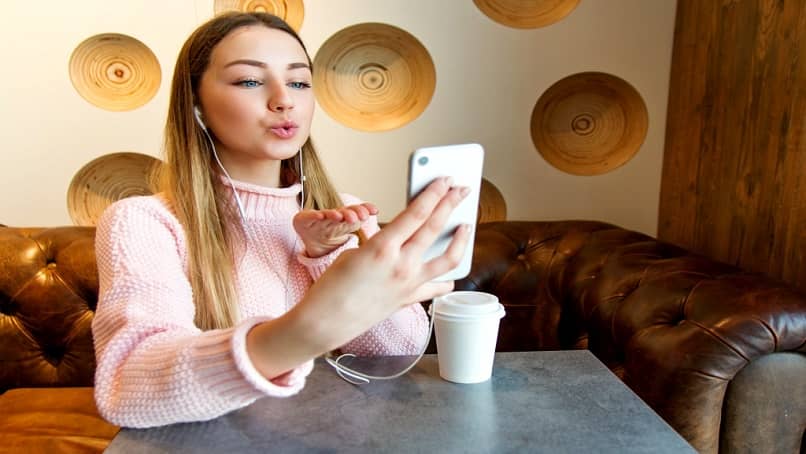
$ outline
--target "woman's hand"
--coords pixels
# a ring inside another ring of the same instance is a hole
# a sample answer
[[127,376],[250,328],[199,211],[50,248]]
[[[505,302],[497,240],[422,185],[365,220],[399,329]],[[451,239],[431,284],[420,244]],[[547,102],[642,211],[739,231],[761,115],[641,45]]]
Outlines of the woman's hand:
[[300,314],[307,314],[311,339],[319,338],[327,342],[321,346],[326,351],[339,347],[366,331],[406,305],[430,299],[453,290],[453,282],[431,282],[458,265],[464,252],[470,232],[468,225],[458,229],[445,253],[423,264],[423,255],[440,233],[451,212],[470,191],[466,188],[451,188],[448,180],[443,178],[432,183],[400,214],[359,248],[346,251],[338,258],[309,290],[297,309]]
[[295,215],[293,221],[294,228],[305,246],[306,253],[309,257],[314,258],[328,254],[346,242],[352,232],[358,230],[369,217],[377,214],[378,210],[372,203],[364,203],[335,209],[321,210],[304,210]]
[[267,378],[275,377],[298,366],[306,361],[339,347],[365,332],[404,306],[433,298],[453,290],[453,282],[430,282],[458,265],[469,240],[470,226],[463,226],[458,229],[444,254],[423,263],[423,255],[440,233],[450,214],[469,192],[469,188],[451,188],[449,179],[441,178],[431,184],[419,195],[394,219],[360,247],[343,252],[308,291],[303,299],[283,316],[255,326],[247,335],[247,350],[254,365]]

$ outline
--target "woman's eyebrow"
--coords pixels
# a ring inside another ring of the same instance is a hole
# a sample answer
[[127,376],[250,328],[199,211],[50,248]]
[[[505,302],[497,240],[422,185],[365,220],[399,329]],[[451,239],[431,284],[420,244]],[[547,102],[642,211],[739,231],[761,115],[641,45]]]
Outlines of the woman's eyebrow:
[[[224,66],[226,68],[232,66],[241,64],[246,65],[262,68],[266,68],[268,66],[267,63],[261,61],[250,59],[238,59],[232,61],[228,63]],[[298,62],[296,63],[292,63],[287,66],[287,69],[310,69],[310,64],[303,62]]]
[[310,70],[311,69],[309,63],[299,62],[297,63],[292,63],[288,65],[287,69],[293,70],[294,69],[306,69]]
[[257,60],[247,59],[237,59],[228,63],[224,66],[225,68],[241,64],[246,65],[264,68],[268,65],[265,63]]

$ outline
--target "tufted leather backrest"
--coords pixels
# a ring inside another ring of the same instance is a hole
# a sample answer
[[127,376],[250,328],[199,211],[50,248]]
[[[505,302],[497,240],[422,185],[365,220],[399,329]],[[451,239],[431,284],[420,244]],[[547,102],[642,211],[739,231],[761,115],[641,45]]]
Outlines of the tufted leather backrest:
[[98,281],[94,250],[94,227],[66,227],[42,229],[25,229],[0,227],[0,392],[14,387],[67,386],[92,386],[95,365],[94,353],[90,326],[98,295]]
[[580,349],[589,348],[589,333],[585,319],[589,312],[577,305],[576,300],[587,293],[586,281],[598,277],[596,267],[606,261],[606,255],[596,256],[594,251],[598,249],[599,242],[591,239],[617,234],[624,245],[652,238],[604,223],[592,221],[510,222],[484,223],[477,228],[472,270],[468,277],[456,283],[457,289],[485,291],[496,294],[506,309],[506,315],[502,322],[497,348],[502,351]]
[[456,289],[485,291],[497,295],[506,310],[506,316],[502,320],[497,347],[500,351],[553,350],[587,348],[587,332],[575,312],[567,310],[567,303],[570,293],[559,287],[565,273],[565,267],[582,246],[582,240],[586,233],[608,228],[607,224],[585,221],[568,222],[496,222],[478,225],[476,235],[472,269],[469,277],[456,282]]
[[[692,330],[705,334],[704,343],[713,338],[720,342],[736,343],[733,369],[740,368],[758,347],[754,343],[773,345],[784,343],[789,350],[805,351],[806,296],[783,283],[703,257],[645,235],[604,223],[590,221],[524,222],[509,221],[478,225],[472,271],[467,278],[457,282],[456,288],[496,293],[507,310],[498,344],[505,350],[588,348],[617,372],[621,372],[626,352],[650,338],[655,342],[670,342],[676,335],[692,337]],[[741,329],[725,331],[721,340],[718,331],[727,322],[743,324]]]

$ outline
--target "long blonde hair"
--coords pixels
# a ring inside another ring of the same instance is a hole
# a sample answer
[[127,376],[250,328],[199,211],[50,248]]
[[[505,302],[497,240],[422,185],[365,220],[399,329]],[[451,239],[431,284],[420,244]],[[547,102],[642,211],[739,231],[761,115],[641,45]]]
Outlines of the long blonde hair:
[[[200,329],[207,330],[231,327],[237,322],[238,308],[234,280],[234,253],[228,239],[234,226],[226,221],[233,218],[232,204],[227,201],[221,187],[211,148],[203,131],[195,119],[193,111],[198,102],[199,83],[209,64],[211,54],[216,45],[232,31],[241,27],[259,25],[284,31],[295,38],[303,48],[311,66],[311,60],[300,38],[288,24],[278,17],[263,13],[241,13],[233,12],[217,16],[197,28],[184,44],[177,59],[172,83],[170,101],[165,130],[165,164],[161,169],[161,189],[165,193],[185,231],[189,265],[188,273],[196,309],[195,322]],[[327,176],[310,139],[302,147],[305,182],[305,200],[300,202],[305,208],[324,209],[340,207],[344,204]],[[299,168],[299,154],[281,163],[281,185],[286,186],[300,181]]]

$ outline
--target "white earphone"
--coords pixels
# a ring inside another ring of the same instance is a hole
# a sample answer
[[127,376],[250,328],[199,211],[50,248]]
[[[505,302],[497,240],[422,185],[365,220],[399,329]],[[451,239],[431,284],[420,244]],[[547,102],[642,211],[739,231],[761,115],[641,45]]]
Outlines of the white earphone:
[[305,198],[305,178],[302,159],[303,159],[302,147],[300,147],[299,152],[299,175],[300,173],[301,199],[300,208],[304,210]]
[[193,109],[196,120],[200,127],[206,132],[207,128],[202,119],[201,111],[200,110],[198,106],[194,106],[194,109]]

